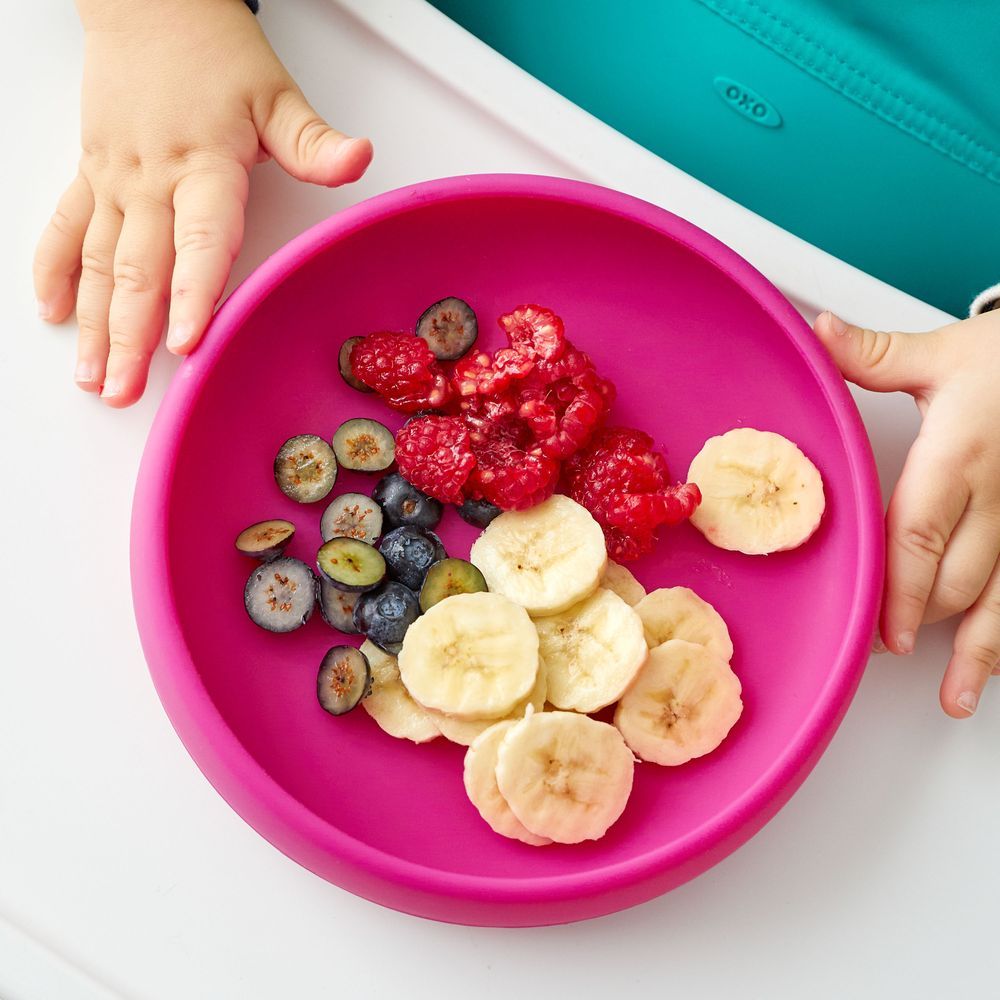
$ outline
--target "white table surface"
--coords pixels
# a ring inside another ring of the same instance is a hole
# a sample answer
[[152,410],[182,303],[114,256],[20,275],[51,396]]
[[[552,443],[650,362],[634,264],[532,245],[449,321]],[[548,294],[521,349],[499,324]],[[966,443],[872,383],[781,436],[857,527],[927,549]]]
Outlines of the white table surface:
[[[958,724],[940,713],[936,693],[952,627],[929,629],[915,657],[875,657],[830,749],[789,805],[756,838],[711,871],[663,898],[611,917],[559,928],[507,931],[444,926],[379,908],[320,880],[281,855],[240,820],[203,779],[170,727],[147,676],[132,615],[128,574],[129,511],[135,472],[153,413],[176,364],[159,356],[146,399],[130,412],[112,412],[72,386],[74,324],[51,330],[35,319],[29,276],[33,244],[76,160],[80,28],[64,0],[3,0],[0,75],[6,100],[0,255],[3,506],[7,531],[0,666],[0,996],[4,1000],[129,997],[163,1000],[343,996],[461,997],[650,995],[686,997],[973,997],[997,995],[992,950],[999,930],[1000,697],[987,697],[976,719]],[[659,201],[727,239],[789,292],[807,313],[828,304],[870,324],[925,328],[941,321],[939,313],[797,242],[615,136],[497,60],[463,79],[461,95],[388,44],[385,37],[457,39],[454,27],[413,0],[272,0],[262,19],[278,51],[319,108],[345,130],[373,135],[378,157],[362,184],[337,192],[306,188],[267,165],[254,174],[246,244],[234,274],[239,279],[288,238],[342,205],[401,184],[444,174],[509,170],[588,176]],[[895,478],[917,422],[910,401],[858,394],[887,488]],[[484,54],[468,40],[455,49],[457,64],[473,67]],[[496,115],[499,83],[521,106]],[[543,115],[552,118],[540,144],[526,138]],[[434,134],[462,135],[464,141],[434,144]]]

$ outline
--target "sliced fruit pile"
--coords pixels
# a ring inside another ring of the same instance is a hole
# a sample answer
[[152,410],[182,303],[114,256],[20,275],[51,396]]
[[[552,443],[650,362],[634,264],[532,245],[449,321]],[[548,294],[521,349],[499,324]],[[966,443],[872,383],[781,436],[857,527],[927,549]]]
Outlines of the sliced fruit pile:
[[[662,764],[679,764],[717,748],[742,711],[741,685],[728,664],[733,651],[726,625],[712,607],[685,588],[660,589],[648,595],[628,569],[609,561],[600,527],[586,509],[560,494],[529,510],[500,514],[473,544],[471,556],[491,590],[448,597],[431,607],[406,633],[398,660],[380,652],[372,693],[361,705],[388,734],[421,743],[440,735],[468,747],[463,775],[467,794],[486,822],[498,833],[536,846],[599,839],[623,812],[633,781],[633,756]],[[588,715],[616,704],[613,727]]]
[[[341,468],[382,475],[370,494],[349,491],[329,499],[320,520],[316,568],[285,553],[297,530],[288,519],[266,519],[241,531],[237,551],[258,560],[244,587],[244,606],[253,623],[276,634],[295,631],[309,620],[317,603],[326,624],[345,635],[364,635],[361,647],[341,643],[328,649],[317,671],[317,702],[332,716],[344,715],[360,704],[389,735],[421,744],[441,736],[467,747],[463,781],[471,802],[494,831],[534,846],[599,839],[620,816],[630,795],[635,760],[677,766],[716,750],[743,713],[742,686],[731,667],[733,646],[726,623],[713,607],[684,586],[646,590],[621,563],[650,551],[656,528],[689,518],[710,543],[754,555],[795,548],[817,531],[826,505],[819,471],[793,443],[774,433],[742,427],[709,439],[690,465],[687,483],[673,483],[649,435],[631,428],[604,426],[615,389],[566,338],[560,317],[537,306],[522,306],[498,320],[510,343],[492,354],[470,353],[479,332],[476,315],[464,301],[449,297],[424,310],[413,334],[383,332],[348,339],[340,350],[340,371],[348,384],[411,416],[395,436],[380,422],[356,417],[343,422],[329,441],[310,433],[288,439],[274,458],[274,479],[286,497],[305,505],[328,499]],[[467,560],[450,557],[436,533],[446,503],[482,531]],[[613,725],[590,717],[606,708]]]
[[484,503],[503,510],[525,510],[552,496],[565,472],[564,489],[592,513],[606,533],[608,549],[615,558],[632,559],[652,549],[656,527],[677,523],[692,515],[701,497],[693,484],[671,484],[665,462],[645,433],[627,428],[603,428],[616,393],[612,382],[599,375],[590,357],[567,340],[562,319],[550,310],[536,305],[521,305],[497,320],[509,344],[491,353],[472,351],[478,335],[478,319],[469,304],[451,296],[432,305],[418,318],[415,335],[382,331],[344,341],[339,358],[341,374],[350,386],[379,394],[389,406],[413,416],[396,435],[396,451],[400,472],[417,487],[446,504]]
[[[315,556],[319,575],[303,562],[283,554],[295,534],[295,524],[282,518],[263,521],[244,529],[235,540],[238,551],[259,560],[244,589],[244,605],[252,621],[269,632],[291,632],[308,622],[317,602],[324,622],[346,635],[364,634],[367,646],[382,649],[388,657],[400,651],[405,634],[418,617],[450,596],[487,590],[482,573],[467,561],[450,557],[434,530],[443,515],[442,503],[420,491],[396,472],[382,476],[370,496],[355,492],[341,494],[329,502],[320,520],[321,543]],[[383,472],[395,459],[395,442],[389,430],[376,421],[357,418],[345,421],[334,434],[332,445],[316,435],[299,435],[284,442],[274,462],[275,481],[286,496],[301,503],[312,503],[329,496],[341,467],[362,472]],[[332,646],[320,665],[317,691],[320,703],[330,714],[339,715],[355,707],[378,677],[369,656],[350,645]],[[489,523],[490,511],[463,512],[478,522]]]

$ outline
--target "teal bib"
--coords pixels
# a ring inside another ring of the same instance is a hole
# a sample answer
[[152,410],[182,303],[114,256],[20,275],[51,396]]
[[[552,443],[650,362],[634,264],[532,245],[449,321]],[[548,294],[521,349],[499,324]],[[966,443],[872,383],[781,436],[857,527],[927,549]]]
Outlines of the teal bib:
[[963,315],[976,292],[1000,279],[1000,17],[996,0],[763,0],[631,0],[621,3],[568,0],[432,0],[437,7],[546,84],[670,162],[773,222],[864,270],[952,313]]

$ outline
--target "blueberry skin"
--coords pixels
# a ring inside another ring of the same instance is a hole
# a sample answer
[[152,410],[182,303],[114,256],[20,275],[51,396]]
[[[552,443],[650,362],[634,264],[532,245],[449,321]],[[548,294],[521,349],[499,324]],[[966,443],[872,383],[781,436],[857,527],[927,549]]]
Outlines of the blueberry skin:
[[356,628],[378,646],[393,655],[398,654],[408,627],[420,614],[418,597],[412,590],[397,582],[389,582],[379,589],[361,595],[354,609],[354,623]]
[[440,561],[448,557],[447,551],[440,537],[433,531],[427,531],[426,534],[431,539],[434,544],[435,548],[434,563]]
[[501,513],[501,509],[486,500],[477,500],[467,499],[458,509],[459,516],[468,523],[476,527],[485,528]]
[[400,473],[391,473],[381,479],[372,492],[372,498],[382,507],[384,517],[392,527],[411,526],[429,529],[435,527],[440,521],[443,514],[443,506],[439,501],[427,495],[412,485]]
[[443,550],[439,539],[420,528],[409,526],[404,526],[394,529],[382,537],[379,549],[385,561],[389,578],[397,581],[414,591],[419,591],[427,571],[439,557],[439,552]]

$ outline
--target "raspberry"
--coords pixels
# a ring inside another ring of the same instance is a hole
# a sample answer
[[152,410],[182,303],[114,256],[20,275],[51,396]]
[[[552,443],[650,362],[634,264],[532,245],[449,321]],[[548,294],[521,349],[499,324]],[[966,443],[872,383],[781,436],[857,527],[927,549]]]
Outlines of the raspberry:
[[442,502],[460,504],[464,501],[463,488],[477,462],[472,450],[469,432],[459,417],[424,416],[410,421],[398,433],[396,439],[396,457],[400,473],[412,485]]
[[471,431],[482,430],[486,425],[499,421],[507,421],[517,417],[519,402],[513,392],[506,391],[492,395],[473,395],[461,399],[459,407],[462,416]]
[[607,428],[598,434],[588,448],[570,458],[565,467],[565,483],[570,496],[589,509],[604,530],[610,556],[620,560],[635,559],[653,547],[655,528],[663,524],[675,524],[691,515],[701,499],[698,487],[690,483],[670,486],[667,467],[662,455],[654,451],[652,439],[645,433],[627,428]]
[[532,444],[529,432],[522,422],[510,418],[482,422],[471,434],[472,447],[477,463],[466,485],[466,495],[471,499],[485,499],[505,510],[527,509],[547,499],[554,491],[558,481],[560,469],[559,463],[551,458],[527,450]]
[[378,392],[390,407],[409,413],[430,409],[441,409],[447,404],[452,394],[451,385],[424,340],[409,334],[386,332],[371,333],[357,342],[350,352],[351,371],[358,380]]
[[661,492],[640,494],[630,493],[620,494],[607,510],[607,524],[627,531],[635,522],[657,525],[674,525],[690,517],[701,501],[701,494],[697,485],[692,483],[678,484],[664,488]]
[[566,346],[563,321],[550,310],[534,305],[523,305],[500,317],[498,323],[508,336],[512,348],[517,352],[534,361],[541,359],[553,360],[561,356]]
[[456,392],[463,397],[478,395],[495,395],[505,390],[514,380],[522,378],[532,370],[534,362],[525,356],[510,348],[504,348],[495,352],[493,358],[483,351],[458,361],[455,366],[453,376],[453,385]]
[[[564,357],[549,367],[550,371],[576,371],[550,380],[543,364],[539,364],[536,370],[525,382],[519,393],[519,416],[528,423],[542,453],[554,459],[565,459],[586,446],[606,415],[615,395],[613,384],[598,375],[585,355],[571,349]],[[582,366],[562,364],[576,354],[586,363]]]

